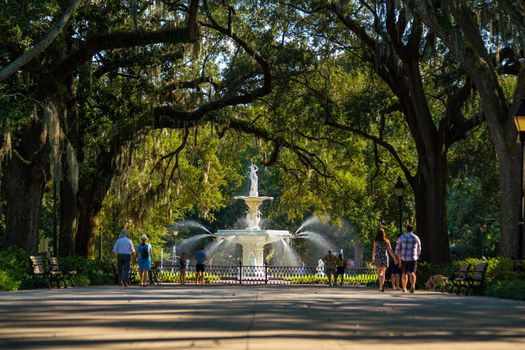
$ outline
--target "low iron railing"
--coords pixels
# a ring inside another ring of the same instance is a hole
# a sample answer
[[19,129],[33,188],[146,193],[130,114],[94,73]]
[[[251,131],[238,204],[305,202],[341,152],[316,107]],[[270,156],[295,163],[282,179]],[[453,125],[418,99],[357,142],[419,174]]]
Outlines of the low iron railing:
[[[251,266],[239,264],[227,266],[215,265],[206,266],[204,277],[206,283],[225,284],[325,284],[329,282],[323,268],[315,266]],[[365,267],[352,267],[346,269],[344,276],[343,284],[366,284],[377,280],[376,269]],[[152,273],[158,283],[178,283],[180,276],[180,270],[178,265],[163,264],[154,268]],[[195,265],[187,266],[186,273],[186,281],[191,282],[195,281]]]

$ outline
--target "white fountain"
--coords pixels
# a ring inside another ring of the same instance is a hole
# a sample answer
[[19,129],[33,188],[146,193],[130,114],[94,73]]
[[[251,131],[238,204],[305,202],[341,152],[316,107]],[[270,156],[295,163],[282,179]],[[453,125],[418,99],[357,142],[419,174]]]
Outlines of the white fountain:
[[293,236],[286,230],[268,230],[260,228],[261,214],[259,207],[264,201],[274,199],[271,197],[264,196],[258,197],[258,177],[257,175],[258,167],[252,163],[250,166],[250,176],[251,184],[248,196],[237,196],[233,198],[243,200],[248,208],[246,215],[247,226],[245,229],[231,230],[218,230],[214,235],[215,237],[232,239],[242,246],[242,264],[245,266],[260,266],[264,265],[264,246],[267,244],[277,242]]

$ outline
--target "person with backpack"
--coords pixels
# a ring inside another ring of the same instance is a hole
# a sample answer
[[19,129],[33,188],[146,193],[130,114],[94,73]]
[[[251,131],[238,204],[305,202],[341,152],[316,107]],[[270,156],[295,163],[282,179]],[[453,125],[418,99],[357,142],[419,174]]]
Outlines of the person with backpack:
[[135,255],[135,263],[138,259],[138,269],[140,278],[140,282],[142,287],[147,287],[147,277],[148,273],[151,268],[151,246],[148,242],[147,244],[148,238],[146,235],[141,235],[141,243],[138,244],[137,249]]

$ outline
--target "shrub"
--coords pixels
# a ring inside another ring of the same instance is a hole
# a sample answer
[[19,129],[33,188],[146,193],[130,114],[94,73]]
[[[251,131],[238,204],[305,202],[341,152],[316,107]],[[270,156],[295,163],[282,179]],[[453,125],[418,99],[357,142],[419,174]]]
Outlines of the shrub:
[[82,274],[75,274],[72,279],[76,286],[88,286],[90,283],[90,281],[88,277]]
[[0,266],[2,266],[2,270],[0,272],[0,290],[3,291],[16,290],[28,284],[28,281],[32,278],[29,273],[30,269],[29,258],[22,249],[11,248],[0,253]]
[[0,272],[0,290],[3,291],[18,290],[21,284],[21,281],[17,280],[6,271],[2,270]]
[[[281,278],[288,281],[292,284],[327,284],[328,280],[326,276],[322,276],[310,274],[309,275],[289,276],[271,276],[277,278]],[[363,285],[374,284],[377,279],[377,275],[374,273],[369,274],[361,274],[353,275],[345,274],[344,279],[344,284],[349,285]],[[336,281],[339,282],[339,279]]]
[[519,279],[511,279],[513,280],[497,281],[492,283],[488,285],[485,289],[485,295],[518,300],[525,300],[525,280]]
[[489,284],[493,282],[500,281],[512,280],[518,278],[519,274],[514,268],[514,261],[509,258],[500,257],[498,258],[491,258],[487,260],[488,264],[486,275],[486,283]]
[[60,258],[60,265],[63,270],[74,270],[78,272],[74,279],[75,284],[80,285],[97,285],[114,284],[114,274],[113,267],[107,262],[94,259],[87,259],[85,257],[73,256],[67,257]]
[[114,276],[114,271],[112,265],[104,261],[98,260],[88,260],[86,266],[87,271],[83,272],[88,276],[91,285],[102,285],[113,284],[115,283]]

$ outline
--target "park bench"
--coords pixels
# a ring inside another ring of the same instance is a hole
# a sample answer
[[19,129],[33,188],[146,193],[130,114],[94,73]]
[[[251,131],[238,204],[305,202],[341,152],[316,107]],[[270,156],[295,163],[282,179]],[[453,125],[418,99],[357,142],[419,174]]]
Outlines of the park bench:
[[50,277],[46,265],[42,256],[30,256],[31,267],[32,283],[32,288],[43,282],[46,284],[47,288],[50,288]]
[[466,283],[467,287],[465,293],[467,295],[470,289],[474,292],[479,291],[481,295],[483,293],[484,283],[486,272],[488,266],[488,262],[482,262],[475,265],[471,272],[467,277]]
[[75,287],[74,281],[73,283],[72,277],[78,272],[74,270],[64,270],[60,269],[57,257],[51,257],[48,259],[49,265],[49,271],[53,273],[57,273],[63,277],[61,278],[64,283],[64,288],[67,288],[67,280],[69,280],[70,284]]
[[48,261],[42,256],[30,256],[31,266],[32,282],[32,286],[35,287],[37,283],[45,282],[48,288],[50,288],[52,282],[56,282],[57,288],[60,288],[60,282],[61,280],[65,283],[63,280],[63,273],[60,271],[53,271],[49,269]]
[[472,265],[470,264],[461,264],[458,269],[458,270],[455,274],[454,278],[452,280],[452,286],[451,290],[453,293],[454,289],[458,295],[461,291],[461,289],[466,288],[468,287],[467,282],[469,277],[469,273]]

